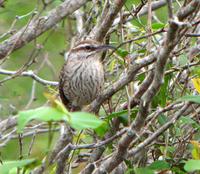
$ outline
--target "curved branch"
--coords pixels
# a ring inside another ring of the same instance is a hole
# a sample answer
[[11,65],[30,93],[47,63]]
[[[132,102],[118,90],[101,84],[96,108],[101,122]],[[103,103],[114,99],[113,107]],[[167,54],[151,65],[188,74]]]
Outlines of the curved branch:
[[[25,71],[20,74],[20,76],[24,76],[33,78],[35,80],[39,83],[43,85],[58,86],[58,82],[54,81],[50,81],[43,79],[36,75],[33,71],[29,70],[30,71]],[[2,69],[0,69],[0,74],[5,75],[14,75],[18,72],[16,71],[10,71]]]

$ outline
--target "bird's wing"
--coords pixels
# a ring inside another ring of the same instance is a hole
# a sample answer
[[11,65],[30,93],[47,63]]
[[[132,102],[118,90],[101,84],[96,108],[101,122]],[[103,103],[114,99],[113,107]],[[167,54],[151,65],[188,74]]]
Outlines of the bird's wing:
[[65,76],[64,71],[64,67],[63,67],[60,73],[59,82],[59,94],[61,99],[63,103],[66,107],[67,108],[69,108],[70,101],[69,100],[65,95],[63,90],[64,84],[64,74]]

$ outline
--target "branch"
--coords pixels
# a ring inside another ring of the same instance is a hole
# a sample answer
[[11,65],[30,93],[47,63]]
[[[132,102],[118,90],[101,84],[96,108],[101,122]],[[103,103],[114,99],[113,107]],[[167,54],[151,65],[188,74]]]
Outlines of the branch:
[[114,140],[120,137],[125,133],[126,133],[127,129],[128,128],[125,128],[121,130],[111,137],[108,138],[100,142],[89,144],[78,145],[68,144],[68,146],[64,147],[64,149],[58,153],[56,157],[54,158],[54,162],[58,160],[60,157],[61,156],[62,156],[71,150],[82,149],[92,149],[96,148],[101,147],[104,145],[108,144]]
[[184,36],[189,37],[200,37],[200,34],[198,33],[188,33]]
[[[124,17],[125,16],[130,15],[128,18],[123,22],[126,22],[131,21],[132,20],[138,17],[136,16],[140,16],[139,17],[146,15],[148,11],[147,5],[146,5],[138,12],[139,13],[135,15],[131,15],[130,14],[130,12],[124,13]],[[153,11],[162,7],[166,5],[166,0],[162,0],[158,1],[152,2],[151,7],[152,11]],[[113,24],[113,26],[118,25],[120,22],[120,17],[119,17],[117,18],[116,18]]]
[[172,0],[166,0],[167,2],[168,9],[168,13],[169,19],[172,19],[173,17],[173,9]]
[[101,16],[101,18],[97,24],[93,29],[91,32],[89,37],[91,37],[91,38],[100,42],[102,42],[108,31],[112,25],[113,22],[116,16],[123,6],[125,4],[126,0],[115,0],[113,3],[112,8],[109,8],[109,10],[106,14]]
[[[4,142],[0,144],[0,148],[5,147],[8,143],[10,140],[14,139],[18,139],[18,134],[16,133],[16,129],[15,129],[9,133],[9,136],[4,137],[0,138],[2,139],[0,140]],[[49,132],[49,128],[47,129],[37,129],[33,131],[29,131],[25,133],[23,133],[22,138],[28,137],[32,137],[34,134],[38,134],[36,135],[40,134],[47,133]],[[53,132],[57,132],[60,130],[57,128],[55,129],[50,130]]]
[[50,11],[48,15],[46,16],[40,17],[39,19],[31,21],[28,25],[29,26],[24,27],[15,34],[0,44],[0,59],[4,58],[14,51],[22,47],[36,38],[51,28],[67,16],[71,14],[76,10],[78,9],[88,1],[86,0],[76,0],[70,1],[72,0],[66,0],[56,8]]
[[128,152],[128,157],[130,157],[136,154],[143,149],[148,145],[154,141],[164,132],[174,124],[176,120],[178,120],[187,109],[190,105],[192,103],[186,103],[171,120],[166,123],[162,126],[149,137],[144,141],[137,146],[137,147],[133,149]]
[[[198,11],[200,5],[200,1],[198,0],[193,0],[192,2],[182,9],[180,11],[177,16],[179,18],[174,21],[171,21],[169,25],[169,29],[168,30],[162,46],[158,49],[157,56],[157,61],[154,72],[154,76],[152,84],[146,92],[142,98],[141,104],[139,110],[139,111],[135,120],[131,125],[129,129],[125,135],[119,141],[117,150],[113,153],[112,157],[107,160],[106,160],[98,167],[94,173],[96,174],[109,173],[120,164],[123,160],[127,158],[127,150],[132,141],[136,138],[137,132],[141,129],[144,124],[145,120],[148,115],[148,111],[149,105],[152,99],[157,93],[163,81],[165,71],[165,67],[170,54],[173,50],[177,43],[177,41],[184,35],[180,35],[180,30],[184,28],[183,22],[179,22],[178,19],[184,20],[189,15],[196,11]],[[195,6],[196,7],[192,8],[194,4]]]
[[[184,35],[179,36],[181,29],[186,25],[182,22],[178,21],[179,17],[182,21],[184,19],[182,16],[186,17],[193,12],[198,9],[198,6],[197,6],[191,10],[191,8],[192,4],[196,4],[196,2],[200,3],[198,0],[193,0],[189,5],[182,9],[178,12],[177,17],[178,19],[172,20],[170,22],[169,27],[163,46],[159,49],[157,61],[154,72],[154,78],[152,84],[142,98],[142,101],[140,107],[140,111],[137,116],[135,122],[134,129],[139,130],[143,125],[147,115],[148,115],[148,111],[149,105],[152,99],[156,94],[159,90],[161,85],[162,85],[165,72],[165,67],[170,54],[176,45],[178,40],[179,39]],[[186,9],[188,8],[189,10]]]
[[124,45],[127,44],[131,43],[135,41],[144,39],[155,35],[159,34],[163,32],[165,32],[164,28],[161,29],[155,32],[148,34],[147,34],[143,36],[137,37],[133,39],[128,40],[121,43],[117,46],[113,52]]
[[1,121],[0,124],[0,134],[5,131],[8,130],[8,129],[13,127],[17,125],[17,116],[14,116],[10,117],[6,119]]
[[182,21],[194,12],[194,11],[199,9],[200,8],[200,4],[199,0],[195,0],[191,1],[188,5],[184,7],[178,12],[177,16],[180,21]]
[[[20,74],[20,76],[30,77],[37,81],[39,83],[43,85],[58,86],[58,82],[54,81],[51,81],[45,80],[36,75],[33,71],[29,70],[30,71],[25,71]],[[5,75],[14,75],[18,72],[16,71],[10,71],[2,69],[0,69],[0,74]]]
[[[139,87],[139,88],[131,98],[130,101],[130,108],[132,108],[138,104],[139,104],[139,101],[142,95],[145,93],[152,82],[154,75],[154,74],[151,70],[150,72],[145,78],[142,83]],[[128,108],[128,102],[125,103],[121,106],[119,110],[124,110]]]
[[[154,73],[152,71],[154,68],[150,69],[149,69],[150,71],[151,69],[150,74],[147,75],[140,86],[139,87],[138,89],[132,97],[131,96],[130,107],[132,108],[139,104],[141,96],[144,94],[151,84],[152,82]],[[165,75],[168,75],[174,72],[178,71],[182,71],[189,68],[194,66],[197,67],[200,65],[200,61],[196,62],[194,62],[180,67],[174,66],[176,67],[173,67],[169,70],[165,71]],[[120,106],[118,110],[123,110],[127,109],[128,105],[128,103],[126,102],[121,105],[123,106]],[[144,73],[143,71],[142,73]]]
[[129,71],[125,74],[117,81],[110,87],[108,89],[104,90],[102,94],[95,100],[90,104],[90,112],[97,112],[102,103],[111,97],[111,96],[117,92],[134,79],[135,76],[140,69],[156,61],[156,55],[154,54],[152,54],[142,59],[138,60],[133,63],[129,69]]

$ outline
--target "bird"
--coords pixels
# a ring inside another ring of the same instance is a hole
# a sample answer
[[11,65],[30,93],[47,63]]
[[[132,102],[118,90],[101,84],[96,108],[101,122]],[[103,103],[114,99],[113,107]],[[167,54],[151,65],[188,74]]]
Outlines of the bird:
[[79,111],[85,106],[89,104],[98,96],[99,96],[102,91],[104,84],[104,71],[103,64],[101,58],[102,52],[111,49],[116,49],[110,45],[102,44],[94,40],[90,39],[86,39],[79,42],[69,51],[64,64],[60,72],[59,81],[59,94],[62,102],[68,110],[73,111]]

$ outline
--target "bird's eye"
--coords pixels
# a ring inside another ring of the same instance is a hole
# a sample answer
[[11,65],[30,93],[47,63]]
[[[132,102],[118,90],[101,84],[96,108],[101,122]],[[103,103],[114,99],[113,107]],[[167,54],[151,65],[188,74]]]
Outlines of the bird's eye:
[[92,49],[92,46],[87,45],[86,47],[85,45],[85,49],[90,50]]

